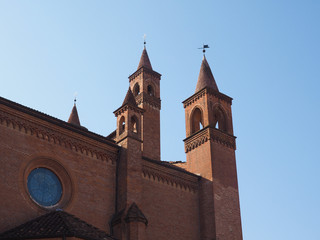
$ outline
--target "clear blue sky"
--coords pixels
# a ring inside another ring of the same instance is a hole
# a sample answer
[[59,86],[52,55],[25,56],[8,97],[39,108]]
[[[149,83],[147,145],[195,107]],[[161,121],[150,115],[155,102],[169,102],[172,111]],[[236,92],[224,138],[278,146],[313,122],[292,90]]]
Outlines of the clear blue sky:
[[66,121],[73,105],[74,92],[78,93],[78,108],[81,124],[96,133],[107,135],[115,129],[116,121],[112,112],[120,106],[128,88],[128,76],[136,70],[143,47],[143,34],[147,34],[147,48],[154,70],[162,74],[161,87],[162,108],[161,119],[162,159],[170,161],[185,160],[183,141],[185,134],[184,110],[181,102],[194,93],[202,57],[201,50],[196,49],[204,43],[210,46],[207,57],[220,91],[234,98],[233,107],[234,132],[237,137],[237,163],[244,240],[299,240],[303,239],[314,240],[320,239],[319,217],[320,213],[319,141],[320,131],[320,102],[319,98],[320,82],[320,1],[257,1],[79,1],[1,0],[0,5],[0,96],[22,104]]

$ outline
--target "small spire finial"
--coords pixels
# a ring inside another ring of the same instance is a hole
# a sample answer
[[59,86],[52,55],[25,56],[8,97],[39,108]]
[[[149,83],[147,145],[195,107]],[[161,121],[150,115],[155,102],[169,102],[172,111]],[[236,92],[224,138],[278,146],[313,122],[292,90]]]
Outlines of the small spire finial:
[[144,43],[144,49],[146,46],[146,34],[143,35]]
[[74,95],[74,107],[76,104],[77,98],[76,100],[77,96],[77,92],[75,92]]
[[204,44],[203,43],[203,47],[197,49],[202,49],[203,51],[203,55],[205,55],[206,50],[204,49],[209,48],[209,46]]

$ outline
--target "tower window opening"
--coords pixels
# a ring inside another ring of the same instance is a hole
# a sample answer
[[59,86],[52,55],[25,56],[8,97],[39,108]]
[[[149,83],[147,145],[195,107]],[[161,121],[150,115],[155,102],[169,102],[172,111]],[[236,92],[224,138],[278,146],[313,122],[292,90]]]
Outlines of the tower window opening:
[[192,134],[202,129],[203,127],[203,119],[201,111],[199,108],[196,108],[192,114],[191,121],[191,134]]
[[148,85],[147,89],[149,97],[150,96],[154,96],[154,90],[152,86],[150,85]]
[[220,109],[219,108],[215,111],[214,118],[214,122],[215,128],[220,130],[223,131],[227,131],[226,122],[226,118],[224,112]]
[[119,124],[119,134],[122,134],[125,130],[125,119],[123,115],[120,119]]
[[138,83],[137,82],[134,86],[133,91],[134,96],[136,96],[140,94],[140,87]]
[[137,121],[136,117],[132,117],[131,120],[131,128],[132,132],[137,133],[138,133],[137,122]]

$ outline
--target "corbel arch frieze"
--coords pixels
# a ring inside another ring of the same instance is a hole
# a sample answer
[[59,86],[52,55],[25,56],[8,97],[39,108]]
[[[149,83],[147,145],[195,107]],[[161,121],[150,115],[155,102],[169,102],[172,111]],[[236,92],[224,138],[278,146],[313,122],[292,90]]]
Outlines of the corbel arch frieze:
[[144,168],[142,174],[143,177],[148,179],[151,180],[156,181],[162,184],[166,184],[167,185],[175,188],[193,193],[195,193],[197,190],[197,186],[186,181],[178,178],[179,177],[175,177],[163,174],[160,173],[151,169]]
[[0,112],[0,124],[11,129],[18,131],[27,135],[35,137],[39,139],[71,150],[84,155],[109,162],[112,164],[114,164],[117,158],[117,153],[108,152],[104,149],[86,142],[79,139],[74,138],[67,135],[44,126],[41,126],[30,121],[21,118],[21,119],[4,112]]

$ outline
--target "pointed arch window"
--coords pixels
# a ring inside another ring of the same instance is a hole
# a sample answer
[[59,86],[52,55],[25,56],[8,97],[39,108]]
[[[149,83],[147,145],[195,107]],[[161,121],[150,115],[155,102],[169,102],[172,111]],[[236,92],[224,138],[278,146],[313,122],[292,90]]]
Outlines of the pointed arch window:
[[214,126],[215,128],[220,130],[223,131],[227,131],[227,125],[226,116],[223,110],[219,107],[214,110]]
[[135,133],[138,133],[138,121],[136,117],[134,116],[132,116],[131,119],[131,131]]
[[120,119],[119,124],[119,135],[123,133],[125,130],[125,118],[123,115]]
[[148,85],[147,90],[149,96],[154,96],[155,94],[154,95],[154,90],[152,86],[150,85]]
[[192,134],[202,129],[203,127],[203,118],[201,110],[199,108],[195,108],[192,114],[191,119],[191,134]]
[[140,94],[140,87],[138,83],[137,82],[134,86],[133,91],[134,96],[136,96]]

